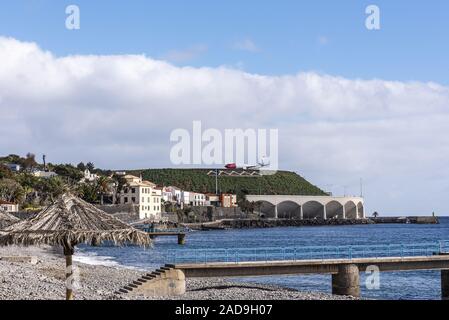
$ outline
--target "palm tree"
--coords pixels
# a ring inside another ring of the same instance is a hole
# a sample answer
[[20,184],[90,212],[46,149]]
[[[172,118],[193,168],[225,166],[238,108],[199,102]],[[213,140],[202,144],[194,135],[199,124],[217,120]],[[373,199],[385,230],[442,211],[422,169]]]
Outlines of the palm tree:
[[111,190],[112,192],[111,184],[112,182],[110,178],[103,176],[102,176],[98,178],[97,183],[97,188],[98,192],[100,195],[100,204],[104,205],[104,194],[110,194]]
[[374,212],[372,216],[375,218],[376,218],[380,215],[379,214],[376,210],[376,212]]

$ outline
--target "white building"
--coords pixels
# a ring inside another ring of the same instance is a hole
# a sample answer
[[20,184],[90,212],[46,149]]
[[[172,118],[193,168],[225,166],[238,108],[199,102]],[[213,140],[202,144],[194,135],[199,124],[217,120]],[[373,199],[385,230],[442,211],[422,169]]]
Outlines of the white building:
[[170,186],[166,187],[163,187],[162,190],[162,199],[166,202],[170,202],[174,203],[177,202],[176,191],[176,189],[180,190],[178,188]]
[[11,171],[15,172],[19,172],[21,168],[22,167],[18,164],[5,164]]
[[51,178],[57,176],[56,172],[48,171],[37,170],[33,172],[33,175],[40,178]]
[[162,190],[156,187],[156,185],[148,181],[145,181],[141,178],[130,175],[125,175],[124,177],[127,182],[119,194],[120,198],[120,204],[132,204],[138,207],[139,219],[149,219],[160,220],[162,209]]
[[192,192],[181,190],[180,194],[180,198],[179,202],[182,207],[190,205],[190,193]]
[[19,207],[18,204],[17,204],[2,200],[0,200],[0,210],[6,211],[8,213],[15,213],[19,211]]
[[191,206],[205,206],[206,202],[206,195],[201,193],[191,192],[190,193],[189,198],[189,202]]
[[205,205],[208,206],[212,206],[219,207],[220,205],[220,197],[219,195],[208,193],[210,194],[206,194],[206,200]]
[[82,180],[84,182],[93,182],[97,180],[99,178],[97,174],[91,173],[89,169],[86,169],[84,172],[84,176]]

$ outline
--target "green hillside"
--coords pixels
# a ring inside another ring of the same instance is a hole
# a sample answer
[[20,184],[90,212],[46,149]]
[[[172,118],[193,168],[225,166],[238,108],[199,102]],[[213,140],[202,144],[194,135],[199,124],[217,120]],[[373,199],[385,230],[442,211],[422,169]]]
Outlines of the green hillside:
[[[313,185],[300,176],[293,172],[283,171],[278,171],[275,175],[256,177],[232,177],[218,176],[218,190],[221,192],[235,192],[240,196],[246,194],[260,194],[311,195],[324,195],[325,193],[317,187]],[[159,185],[172,186],[176,186],[182,189],[205,193],[215,193],[215,176],[208,176],[207,173],[211,170],[205,169],[149,169],[130,172],[128,173],[136,175],[142,174],[142,177]]]

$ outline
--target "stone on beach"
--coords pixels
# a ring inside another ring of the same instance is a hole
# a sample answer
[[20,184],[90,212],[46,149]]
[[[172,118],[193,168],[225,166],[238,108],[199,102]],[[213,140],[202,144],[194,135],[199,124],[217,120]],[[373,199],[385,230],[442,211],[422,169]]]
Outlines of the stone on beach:
[[[334,296],[330,294],[313,292],[302,292],[277,286],[248,283],[231,282],[233,280],[211,278],[199,279],[186,279],[187,291],[185,295],[176,297],[151,297],[118,295],[114,293],[120,288],[140,277],[144,272],[139,270],[121,267],[110,267],[77,263],[77,271],[75,275],[75,284],[77,288],[76,299],[85,300],[147,299],[152,300],[164,299],[219,300],[240,300],[244,299],[253,300],[330,300],[353,299],[349,297]],[[65,286],[64,262],[56,251],[50,247],[39,248],[33,247],[24,248],[12,247],[0,248],[0,256],[38,256],[38,263],[34,265],[24,262],[0,261],[0,300],[57,300],[64,298]]]

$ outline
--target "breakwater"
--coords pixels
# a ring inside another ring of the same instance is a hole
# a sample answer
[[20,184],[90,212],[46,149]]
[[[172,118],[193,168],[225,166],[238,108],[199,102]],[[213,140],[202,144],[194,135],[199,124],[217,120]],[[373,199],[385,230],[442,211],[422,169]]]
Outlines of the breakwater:
[[438,217],[378,217],[376,218],[354,219],[282,219],[225,219],[213,222],[203,223],[195,223],[185,224],[186,227],[197,230],[231,229],[242,229],[265,228],[288,227],[315,226],[341,226],[356,225],[379,224],[438,224],[439,222]]

